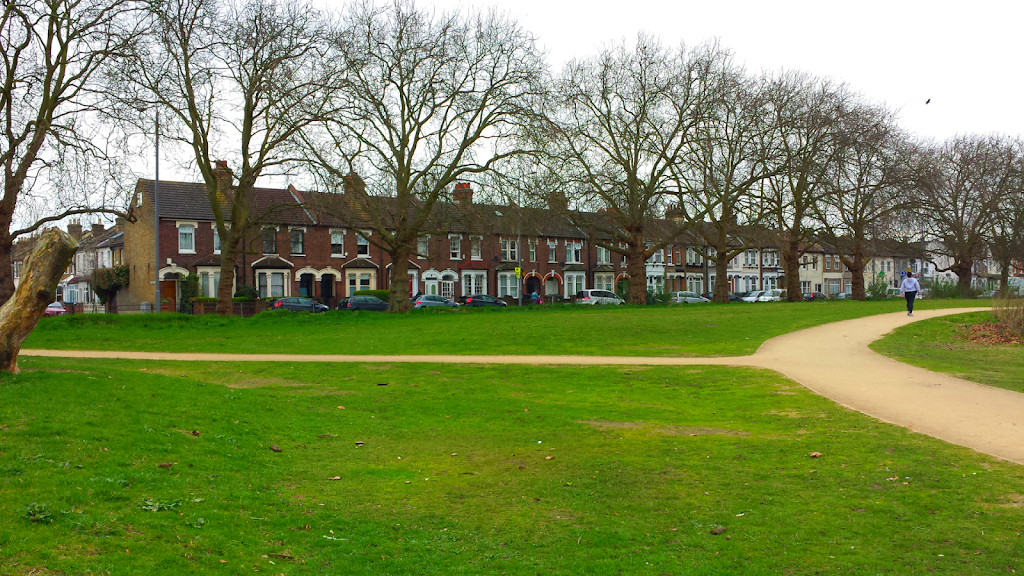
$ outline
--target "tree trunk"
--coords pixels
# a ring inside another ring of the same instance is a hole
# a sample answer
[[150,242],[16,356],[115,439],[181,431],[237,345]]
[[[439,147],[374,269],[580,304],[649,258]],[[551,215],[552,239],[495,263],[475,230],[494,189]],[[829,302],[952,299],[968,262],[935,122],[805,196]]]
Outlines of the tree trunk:
[[852,275],[852,300],[866,301],[866,291],[864,281],[864,266],[865,268],[863,253],[859,250],[855,249],[853,261],[849,268]]
[[26,260],[19,286],[12,296],[0,309],[0,371],[18,373],[17,357],[23,341],[34,328],[48,305],[56,299],[56,287],[78,248],[77,242],[59,229],[51,229],[41,236],[31,254]]
[[646,278],[646,267],[645,248],[642,233],[633,232],[632,238],[627,247],[627,272],[629,276],[629,287],[626,304],[646,304],[647,299]]
[[391,269],[389,277],[389,299],[387,313],[407,313],[411,307],[409,289],[408,269],[411,252],[411,248],[407,243],[401,242],[389,255],[391,259]]
[[9,237],[3,238],[7,235],[0,232],[0,304],[7,302],[14,293],[14,288],[12,264],[13,245]]
[[216,314],[223,316],[233,316],[233,289],[236,257],[240,241],[234,229],[229,232],[227,241],[222,241],[220,272],[221,277],[217,292]]
[[727,275],[728,263],[728,236],[727,231],[724,225],[720,223],[717,227],[718,234],[715,244],[716,256],[715,260],[716,280],[715,288],[713,296],[713,301],[717,303],[729,303],[729,284]]
[[999,292],[1000,296],[1007,297],[1009,294],[1009,288],[1008,281],[1010,265],[1010,261],[1008,260],[1000,262],[1000,269]]
[[793,240],[791,235],[786,241],[785,250],[783,260],[786,282],[787,296],[787,300],[791,302],[803,302],[799,273],[800,267],[799,256],[800,258],[799,240]]
[[952,270],[958,275],[958,291],[962,297],[968,297],[971,291],[973,268],[973,259],[968,258],[956,263]]

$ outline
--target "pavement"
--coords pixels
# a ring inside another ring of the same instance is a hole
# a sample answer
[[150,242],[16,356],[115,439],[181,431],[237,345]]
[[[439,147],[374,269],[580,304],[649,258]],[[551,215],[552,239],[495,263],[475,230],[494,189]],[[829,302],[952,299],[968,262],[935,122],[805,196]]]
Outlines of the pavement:
[[895,361],[871,351],[867,345],[897,328],[912,322],[948,315],[979,311],[977,307],[916,311],[914,317],[908,317],[905,312],[872,316],[826,324],[790,333],[768,340],[751,356],[694,358],[545,355],[514,356],[462,355],[337,355],[173,353],[22,349],[22,356],[178,361],[257,362],[353,362],[565,365],[658,365],[662,366],[717,365],[758,367],[778,371],[813,391],[842,405],[881,420],[1012,462],[1024,465],[1024,394],[971,382]]

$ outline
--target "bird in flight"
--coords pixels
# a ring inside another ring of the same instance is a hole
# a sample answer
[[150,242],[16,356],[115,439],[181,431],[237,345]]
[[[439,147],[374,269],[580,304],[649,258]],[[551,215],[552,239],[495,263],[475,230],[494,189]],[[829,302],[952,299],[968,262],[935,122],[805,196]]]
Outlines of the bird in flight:
[[926,105],[930,103],[931,99],[929,99],[931,98],[927,99],[925,105],[926,103]]

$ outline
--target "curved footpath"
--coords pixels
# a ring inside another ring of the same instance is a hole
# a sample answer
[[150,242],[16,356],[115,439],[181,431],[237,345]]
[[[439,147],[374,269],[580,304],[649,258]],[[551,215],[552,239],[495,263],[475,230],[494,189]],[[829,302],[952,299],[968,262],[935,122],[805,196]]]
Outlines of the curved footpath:
[[868,345],[896,328],[912,322],[947,315],[978,311],[978,307],[921,311],[911,318],[904,313],[884,314],[826,324],[782,335],[768,340],[752,356],[688,358],[669,357],[422,355],[381,356],[377,355],[216,354],[40,350],[21,350],[24,356],[190,361],[329,362],[408,362],[492,364],[631,365],[714,365],[747,366],[776,370],[819,394],[872,417],[1010,461],[1024,464],[1024,394],[974,383],[895,361],[871,351]]

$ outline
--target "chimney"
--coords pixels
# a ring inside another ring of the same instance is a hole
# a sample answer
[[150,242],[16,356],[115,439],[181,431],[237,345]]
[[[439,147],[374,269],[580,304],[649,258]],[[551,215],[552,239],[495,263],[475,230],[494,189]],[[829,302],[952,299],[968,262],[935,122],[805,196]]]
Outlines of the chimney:
[[547,201],[550,210],[564,212],[568,210],[568,200],[564,192],[554,191],[549,193]]
[[123,217],[118,216],[115,220],[115,229],[118,231],[123,231],[126,221],[127,220]]
[[77,241],[81,240],[83,228],[79,220],[72,220],[68,225],[68,233],[71,237]]
[[215,162],[214,174],[217,187],[217,192],[220,194],[225,194],[231,189],[233,181],[233,175],[228,167],[227,162],[219,160]]
[[105,226],[102,223],[98,222],[92,224],[91,229],[92,236],[95,238],[103,234],[105,230]]
[[454,201],[459,204],[470,205],[473,203],[473,191],[470,183],[465,182],[455,184],[454,194],[453,192]]
[[351,171],[343,180],[343,190],[345,194],[354,193],[358,195],[365,195],[365,183],[361,177],[355,171]]
[[678,205],[671,205],[666,208],[665,214],[665,218],[673,221],[679,223],[682,219],[683,213]]

